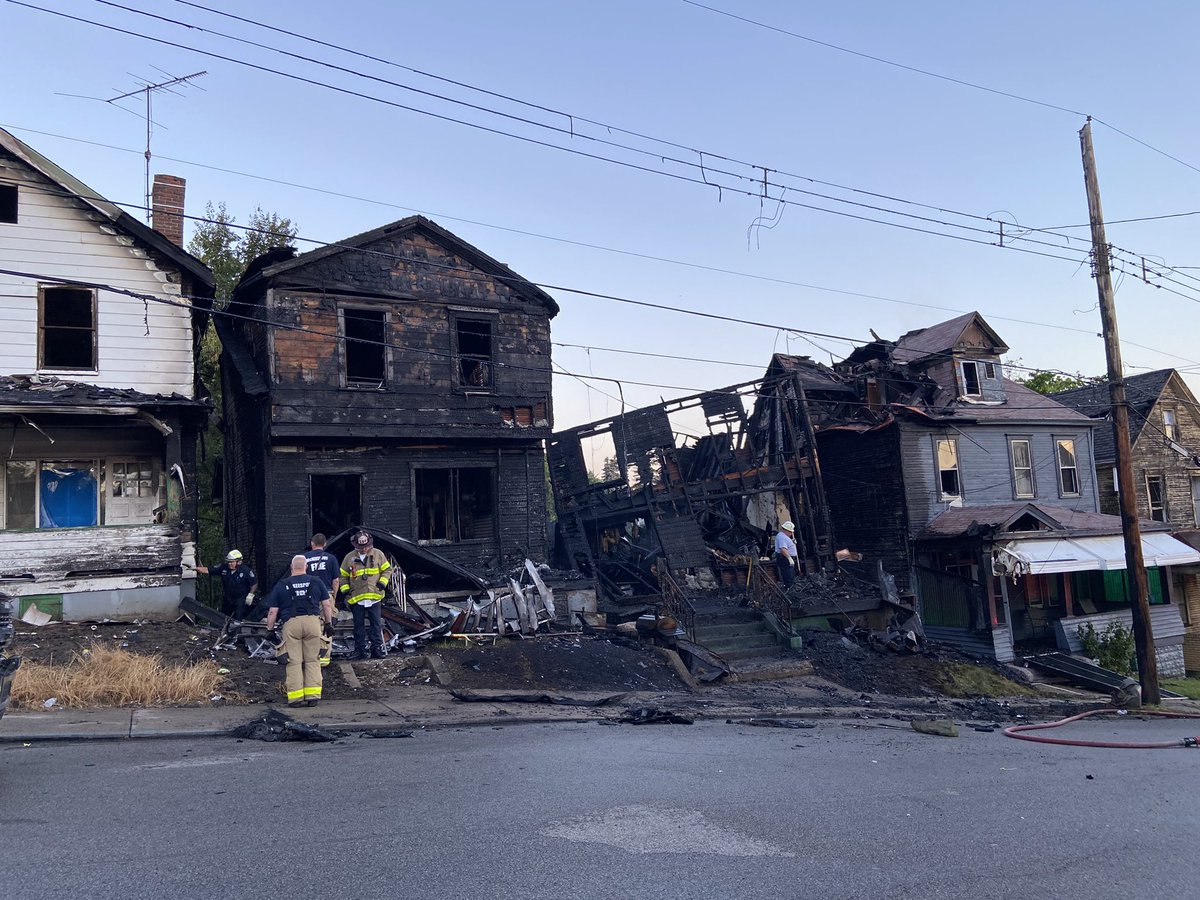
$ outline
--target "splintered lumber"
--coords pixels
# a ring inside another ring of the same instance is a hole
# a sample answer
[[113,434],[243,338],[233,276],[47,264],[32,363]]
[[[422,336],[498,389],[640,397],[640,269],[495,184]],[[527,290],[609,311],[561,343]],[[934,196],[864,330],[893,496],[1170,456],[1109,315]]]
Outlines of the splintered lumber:
[[553,592],[545,584],[538,573],[536,565],[531,560],[525,559],[525,568],[531,577],[544,606],[551,620],[557,617],[553,598]]

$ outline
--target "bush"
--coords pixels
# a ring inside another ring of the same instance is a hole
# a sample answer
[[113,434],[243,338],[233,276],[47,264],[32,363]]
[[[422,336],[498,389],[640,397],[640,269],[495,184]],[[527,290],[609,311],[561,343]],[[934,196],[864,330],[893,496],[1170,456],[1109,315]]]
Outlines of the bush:
[[1130,675],[1136,670],[1134,637],[1131,630],[1114,621],[1109,623],[1103,632],[1098,633],[1090,622],[1079,626],[1077,630],[1085,653],[1088,657],[1098,660],[1100,666],[1123,675]]

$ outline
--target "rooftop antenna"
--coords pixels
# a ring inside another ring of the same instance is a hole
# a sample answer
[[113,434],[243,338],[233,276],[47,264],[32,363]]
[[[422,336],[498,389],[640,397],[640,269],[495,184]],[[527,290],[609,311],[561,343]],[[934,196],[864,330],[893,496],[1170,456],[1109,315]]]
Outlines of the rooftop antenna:
[[152,224],[153,216],[151,189],[151,143],[153,131],[152,100],[154,93],[158,91],[166,91],[178,96],[179,92],[171,90],[174,86],[188,84],[194,80],[207,75],[207,71],[200,71],[181,77],[174,77],[162,82],[152,83],[146,82],[142,87],[104,100],[109,104],[116,105],[118,101],[144,93],[145,100],[146,145],[144,154],[145,162],[145,204],[146,220],[148,224]]

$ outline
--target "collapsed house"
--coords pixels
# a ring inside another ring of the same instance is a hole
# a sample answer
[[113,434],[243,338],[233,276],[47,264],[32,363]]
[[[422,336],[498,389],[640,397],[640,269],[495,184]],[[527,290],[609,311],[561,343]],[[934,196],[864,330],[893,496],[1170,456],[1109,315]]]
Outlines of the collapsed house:
[[827,571],[834,559],[832,528],[810,410],[815,405],[854,401],[854,392],[819,367],[771,372],[767,378],[649,406],[553,434],[548,444],[548,456],[557,514],[557,542],[565,563],[595,578],[606,601],[631,604],[661,594],[660,576],[669,573],[677,583],[703,587],[740,585],[767,550],[781,522],[793,520],[803,572]]
[[0,128],[0,268],[0,290],[5,296],[0,352],[0,420],[7,446],[0,487],[0,586],[16,597],[18,617],[34,606],[58,620],[173,618],[182,597],[194,593],[194,574],[182,566],[193,561],[197,527],[196,446],[211,407],[202,392],[195,363],[215,286],[210,269],[182,249],[183,180],[156,175],[154,187],[154,231]]

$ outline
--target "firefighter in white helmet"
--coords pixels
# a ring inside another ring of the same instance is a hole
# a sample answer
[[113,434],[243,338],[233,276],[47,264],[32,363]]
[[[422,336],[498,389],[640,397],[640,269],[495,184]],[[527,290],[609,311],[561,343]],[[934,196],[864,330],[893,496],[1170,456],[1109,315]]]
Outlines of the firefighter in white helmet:
[[794,535],[794,523],[790,521],[784,521],[774,540],[775,556],[775,562],[780,582],[785,588],[790,587],[795,583],[798,551]]

